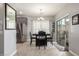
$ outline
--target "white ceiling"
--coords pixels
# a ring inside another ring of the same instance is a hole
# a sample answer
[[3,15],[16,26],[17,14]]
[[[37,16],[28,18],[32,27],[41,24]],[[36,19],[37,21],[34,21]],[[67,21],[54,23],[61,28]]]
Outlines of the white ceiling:
[[18,16],[20,13],[20,11],[22,11],[22,15],[33,16],[40,16],[40,9],[42,9],[44,11],[42,15],[43,16],[52,16],[56,15],[56,13],[60,11],[66,4],[67,3],[10,3],[11,6],[17,10]]

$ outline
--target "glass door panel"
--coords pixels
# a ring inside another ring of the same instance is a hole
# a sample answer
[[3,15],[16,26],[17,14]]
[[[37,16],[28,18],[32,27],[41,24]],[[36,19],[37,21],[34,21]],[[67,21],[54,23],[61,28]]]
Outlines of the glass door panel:
[[61,19],[56,22],[56,26],[57,38],[56,36],[57,40],[57,43],[62,46],[65,46],[66,44],[67,39],[68,41],[68,37],[69,31],[68,33],[69,29],[68,31],[69,26],[69,22],[68,19],[69,21],[68,17],[64,17],[66,18]]
[[59,36],[60,35],[59,39],[60,43],[59,44],[63,46],[64,46],[65,38],[65,19],[61,19],[60,22],[61,20],[60,32]]

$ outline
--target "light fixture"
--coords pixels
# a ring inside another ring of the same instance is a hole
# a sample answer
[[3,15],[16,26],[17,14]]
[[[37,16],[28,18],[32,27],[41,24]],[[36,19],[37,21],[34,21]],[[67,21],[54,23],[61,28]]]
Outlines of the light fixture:
[[19,13],[21,16],[22,12],[22,11],[20,11]]
[[40,17],[36,19],[39,20],[44,20],[44,18],[42,16],[44,11],[42,10],[44,9],[40,9]]
[[67,23],[69,20],[70,19],[66,19]]

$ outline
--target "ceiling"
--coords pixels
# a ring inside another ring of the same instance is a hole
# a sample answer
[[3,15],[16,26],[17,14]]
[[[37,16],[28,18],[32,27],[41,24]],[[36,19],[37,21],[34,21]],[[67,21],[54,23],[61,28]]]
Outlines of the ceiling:
[[[56,13],[60,11],[66,4],[67,3],[10,3],[11,6],[17,10],[17,14],[20,15],[33,16],[42,16],[40,15],[45,16],[52,16],[56,15]],[[42,9],[43,13],[41,15],[40,13],[40,9]]]

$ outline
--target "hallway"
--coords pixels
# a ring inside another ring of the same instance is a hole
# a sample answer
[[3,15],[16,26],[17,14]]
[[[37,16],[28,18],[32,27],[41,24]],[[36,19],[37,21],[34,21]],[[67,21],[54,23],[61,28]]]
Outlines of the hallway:
[[56,47],[51,44],[50,43],[49,41],[48,44],[45,50],[44,47],[40,47],[40,50],[39,48],[35,46],[35,42],[32,42],[34,43],[30,46],[29,42],[26,42],[22,44],[20,43],[17,44],[17,51],[16,56],[73,56],[73,55],[66,51],[59,51]]

